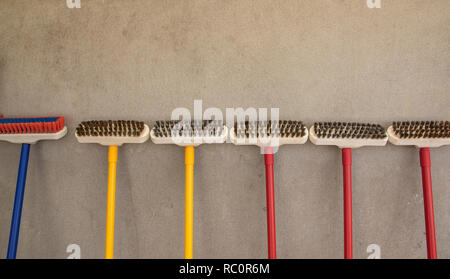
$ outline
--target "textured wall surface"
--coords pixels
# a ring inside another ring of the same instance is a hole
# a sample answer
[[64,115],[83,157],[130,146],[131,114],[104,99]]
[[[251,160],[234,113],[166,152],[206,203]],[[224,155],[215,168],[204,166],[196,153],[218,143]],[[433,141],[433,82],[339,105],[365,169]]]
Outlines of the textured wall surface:
[[[29,168],[18,253],[19,258],[67,258],[66,247],[72,243],[80,245],[82,258],[102,258],[104,253],[107,177],[107,149],[102,146],[77,143],[72,132],[79,121],[93,119],[136,119],[148,122],[169,118],[175,107],[193,108],[194,99],[203,99],[203,107],[255,107],[280,108],[280,118],[302,120],[309,125],[318,120],[330,120],[376,122],[388,126],[392,120],[450,119],[450,4],[448,0],[382,0],[382,9],[368,9],[365,0],[208,1],[106,0],[81,0],[81,9],[68,9],[65,0],[0,0],[0,113],[9,116],[64,114],[70,129],[68,136],[57,142],[44,142],[32,147]],[[198,258],[265,258],[267,252],[264,162],[257,147],[242,147],[227,144],[202,146],[196,150],[194,256]],[[184,246],[184,150],[175,146],[159,146],[148,142],[140,145],[127,145],[120,148],[117,183],[115,257],[120,258],[182,258]],[[366,258],[369,244],[379,244],[382,258],[426,258],[426,248],[419,152],[413,147],[395,147],[389,144],[383,148],[363,148],[353,152],[354,253],[356,258]],[[343,258],[342,170],[339,149],[331,147],[317,147],[308,142],[305,146],[285,146],[275,155],[275,173],[278,257],[283,258]],[[439,257],[450,259],[450,146],[432,150],[432,172]],[[5,258],[21,146],[0,142],[0,256]]]

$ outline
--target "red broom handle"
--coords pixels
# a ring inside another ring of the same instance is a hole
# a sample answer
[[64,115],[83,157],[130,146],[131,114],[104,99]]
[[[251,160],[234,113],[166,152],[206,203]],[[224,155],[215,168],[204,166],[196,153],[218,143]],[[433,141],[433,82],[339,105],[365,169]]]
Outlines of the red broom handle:
[[343,193],[344,199],[344,255],[345,259],[353,259],[352,236],[352,183],[351,174],[352,156],[352,152],[351,148],[343,148],[342,151],[343,176],[344,182],[344,189]]
[[266,148],[264,156],[265,160],[266,174],[266,188],[267,210],[267,222],[268,244],[268,259],[276,259],[276,241],[275,208],[274,187],[273,156],[273,152],[272,148]]
[[431,170],[431,166],[430,153],[429,148],[420,148],[420,160],[422,171],[423,194],[424,202],[424,210],[426,231],[427,247],[427,251],[428,259],[437,259],[436,239],[435,234],[435,225],[434,218],[433,199],[432,189]]

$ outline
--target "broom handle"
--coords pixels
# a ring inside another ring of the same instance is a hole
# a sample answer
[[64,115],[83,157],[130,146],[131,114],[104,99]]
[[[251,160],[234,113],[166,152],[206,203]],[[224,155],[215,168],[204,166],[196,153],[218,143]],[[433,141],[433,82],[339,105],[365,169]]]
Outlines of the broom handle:
[[193,190],[193,183],[194,161],[194,146],[187,146],[185,149],[185,259],[193,259]]
[[437,253],[435,231],[434,211],[433,206],[432,182],[431,177],[431,167],[430,152],[429,148],[420,148],[420,160],[422,171],[422,176],[423,190],[425,221],[426,230],[427,250],[427,254],[429,259],[437,259]]
[[344,180],[344,189],[343,193],[344,201],[344,259],[353,259],[352,232],[352,179],[351,174],[352,156],[352,152],[351,148],[343,148],[342,151],[343,176]]
[[266,176],[266,188],[267,210],[267,222],[268,244],[268,259],[276,259],[276,233],[275,210],[274,183],[274,177],[273,164],[274,160],[272,148],[266,148],[264,156],[265,160]]
[[108,164],[109,168],[108,173],[108,182],[107,205],[106,232],[105,251],[105,259],[113,259],[114,241],[114,233],[115,211],[115,203],[116,181],[116,173],[118,157],[118,146],[109,146],[108,159]]
[[19,236],[22,211],[26,180],[27,174],[27,170],[29,157],[30,145],[28,144],[22,144],[20,162],[19,166],[17,182],[15,196],[14,205],[12,217],[10,233],[8,249],[7,254],[7,259],[15,259],[16,257]]

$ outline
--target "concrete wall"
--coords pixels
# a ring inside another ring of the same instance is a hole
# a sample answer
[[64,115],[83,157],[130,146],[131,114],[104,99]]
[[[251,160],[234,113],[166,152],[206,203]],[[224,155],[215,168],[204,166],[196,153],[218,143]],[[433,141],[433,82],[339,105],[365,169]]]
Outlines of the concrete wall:
[[[203,99],[203,107],[257,107],[280,108],[280,118],[302,120],[310,126],[314,121],[327,120],[376,122],[388,126],[392,120],[450,120],[450,4],[448,0],[382,0],[382,9],[368,9],[365,0],[227,1],[81,0],[81,9],[68,9],[65,0],[0,0],[0,112],[7,116],[64,114],[71,132],[62,141],[44,142],[32,147],[18,253],[19,258],[65,258],[68,244],[79,244],[82,258],[102,258],[104,253],[107,177],[107,149],[98,145],[78,144],[72,131],[80,121],[92,119],[135,119],[149,122],[169,118],[175,107],[193,108],[194,99]],[[238,147],[227,144],[202,146],[196,150],[195,183],[195,217],[194,256],[198,258],[265,258],[267,249],[264,163],[257,147]],[[119,258],[182,258],[184,245],[184,150],[174,146],[159,146],[149,143],[120,147],[117,187],[115,256]],[[426,248],[421,181],[418,152],[415,148],[387,146],[383,148],[363,148],[353,152],[354,255],[366,259],[369,244],[379,244],[382,258],[426,258]],[[308,143],[303,146],[285,146],[276,154],[275,169],[278,254],[280,258],[343,258],[342,172],[339,149],[331,147],[318,147]],[[439,257],[450,258],[450,146],[432,150],[432,168],[438,250]],[[6,255],[20,149],[19,145],[0,143],[0,256]]]

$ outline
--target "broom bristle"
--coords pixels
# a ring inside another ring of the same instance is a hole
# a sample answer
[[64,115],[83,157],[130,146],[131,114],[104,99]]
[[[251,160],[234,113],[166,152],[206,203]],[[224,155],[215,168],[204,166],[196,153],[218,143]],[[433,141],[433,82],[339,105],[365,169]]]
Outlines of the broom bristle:
[[140,137],[144,129],[144,122],[137,121],[131,120],[119,120],[115,121],[111,120],[103,120],[101,121],[95,120],[91,121],[85,121],[80,123],[76,130],[76,135],[79,137]]
[[39,117],[35,118],[0,118],[0,134],[31,134],[56,133],[60,131],[64,128],[64,117]]
[[450,138],[450,121],[404,121],[400,122],[393,122],[392,128],[395,135],[402,139],[429,139]]
[[382,126],[378,124],[349,122],[315,122],[314,125],[314,131],[318,138],[331,139],[350,139],[383,139],[387,137],[385,130]]
[[218,120],[195,120],[191,121],[177,120],[171,120],[167,121],[161,120],[157,121],[153,128],[153,133],[156,138],[186,137],[194,137],[213,136],[221,137],[223,132],[223,122]]
[[282,120],[276,121],[272,121],[254,121],[236,122],[233,130],[235,134],[238,139],[245,138],[274,138],[300,138],[306,135],[306,127],[304,126],[302,121]]

